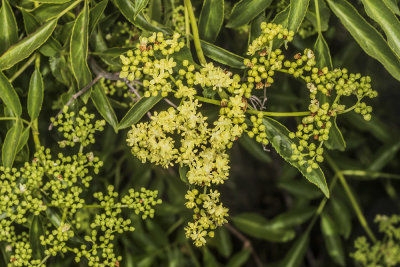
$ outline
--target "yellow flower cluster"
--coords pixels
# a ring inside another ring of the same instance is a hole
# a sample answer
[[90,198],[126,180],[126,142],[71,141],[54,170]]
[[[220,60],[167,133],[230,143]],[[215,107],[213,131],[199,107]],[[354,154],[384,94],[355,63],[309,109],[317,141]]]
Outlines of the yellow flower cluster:
[[214,232],[213,230],[227,222],[226,218],[228,215],[228,209],[224,207],[219,203],[219,199],[220,193],[216,190],[212,190],[207,194],[200,194],[196,188],[192,190],[188,191],[185,197],[187,199],[186,206],[191,209],[194,209],[194,222],[189,222],[185,228],[186,236],[191,238],[196,246],[200,246],[205,245],[206,241],[205,237],[209,236],[210,237],[214,237]]

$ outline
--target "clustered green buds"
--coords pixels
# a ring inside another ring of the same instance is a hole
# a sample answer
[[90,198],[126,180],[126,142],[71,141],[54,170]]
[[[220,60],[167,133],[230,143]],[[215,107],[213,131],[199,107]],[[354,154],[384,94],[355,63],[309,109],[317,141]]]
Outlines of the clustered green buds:
[[[10,261],[9,266],[42,266],[49,257],[74,252],[77,263],[84,257],[88,266],[116,266],[122,258],[115,255],[114,246],[115,234],[134,230],[130,220],[122,217],[122,209],[130,209],[137,214],[141,214],[143,219],[154,217],[154,206],[162,202],[157,197],[158,192],[144,189],[137,191],[132,189],[118,201],[118,193],[113,191],[113,187],[109,186],[106,195],[101,192],[94,193],[94,199],[98,200],[99,204],[87,204],[83,196],[85,188],[89,188],[92,178],[91,173],[97,174],[104,163],[92,152],[85,153],[81,151],[70,156],[59,153],[55,159],[50,150],[39,146],[31,162],[27,162],[20,168],[11,168],[0,167],[0,242],[4,242]],[[91,123],[94,116],[86,113],[86,108],[82,108],[77,118],[73,112],[68,113],[65,107],[64,115],[54,120],[54,124],[62,129],[64,136],[69,142],[77,137],[82,144],[81,148],[94,142],[93,132],[102,130],[104,123],[97,121],[94,127]],[[29,236],[27,226],[30,226],[32,232],[40,228],[44,230],[37,233],[40,237],[43,254],[38,256],[31,245],[34,241]],[[96,213],[88,218],[90,222],[86,228],[81,227],[79,211],[96,208]],[[85,237],[80,243],[72,242],[78,238],[76,233]]]
[[94,135],[96,131],[104,131],[105,120],[96,120],[94,126],[92,122],[96,115],[86,113],[86,107],[82,107],[82,109],[76,115],[73,111],[68,113],[68,106],[64,106],[63,113],[55,118],[50,118],[54,126],[59,126],[58,131],[63,133],[65,140],[58,142],[61,148],[68,146],[74,147],[76,143],[80,143],[81,147],[85,147],[95,142]]
[[382,215],[376,215],[375,222],[379,224],[379,231],[383,235],[382,239],[372,244],[370,244],[365,236],[360,237],[354,242],[355,252],[351,253],[351,257],[355,259],[356,265],[365,267],[370,266],[398,266],[400,262],[400,215],[394,215],[390,216]]
[[[161,33],[153,33],[149,38],[141,37],[136,47],[120,57],[123,65],[120,77],[141,85],[142,95],[146,97],[161,95],[163,97],[173,94],[175,98],[181,99],[179,106],[160,112],[154,112],[149,121],[136,123],[128,133],[127,144],[132,147],[132,153],[143,162],[150,162],[167,168],[176,164],[183,168],[189,168],[186,174],[188,183],[193,186],[202,187],[203,194],[198,194],[197,188],[189,191],[186,196],[188,200],[186,207],[194,209],[194,222],[190,222],[185,233],[199,246],[204,245],[207,232],[224,223],[228,211],[219,204],[219,192],[208,188],[223,183],[228,178],[230,166],[227,151],[244,132],[264,145],[268,144],[266,129],[263,123],[263,111],[251,110],[257,116],[250,116],[250,122],[246,120],[247,102],[257,90],[265,89],[273,84],[276,72],[283,72],[305,81],[310,92],[310,115],[303,118],[297,132],[290,133],[290,137],[296,140],[297,144],[292,145],[293,154],[291,159],[299,161],[299,165],[307,164],[307,171],[311,172],[323,159],[322,143],[328,139],[332,121],[336,115],[354,109],[367,119],[371,108],[360,102],[364,97],[376,97],[376,92],[371,89],[369,77],[362,77],[358,74],[348,74],[346,69],[337,69],[330,71],[326,68],[321,69],[317,68],[314,53],[309,49],[295,55],[293,60],[286,60],[281,49],[273,49],[275,41],[287,43],[293,40],[294,33],[280,25],[269,23],[261,23],[262,34],[249,45],[248,54],[252,57],[244,59],[244,64],[248,67],[246,80],[209,62],[201,67],[188,60],[181,60],[180,50],[185,46],[178,32],[168,39]],[[199,110],[202,106],[199,101],[220,104],[219,117],[211,123]],[[340,102],[340,96],[357,96],[357,103],[348,110]],[[204,203],[210,204],[210,199],[224,211],[218,221]],[[317,100],[322,96],[335,96],[332,102]],[[201,96],[219,97],[220,101]]]

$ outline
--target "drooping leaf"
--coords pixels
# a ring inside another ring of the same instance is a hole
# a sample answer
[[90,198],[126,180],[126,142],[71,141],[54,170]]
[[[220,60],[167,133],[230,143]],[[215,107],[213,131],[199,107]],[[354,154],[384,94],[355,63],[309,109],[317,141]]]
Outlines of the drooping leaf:
[[114,110],[111,105],[100,84],[98,84],[98,83],[94,85],[91,95],[91,100],[92,98],[93,103],[98,111],[102,116],[114,129],[117,132],[118,121]]
[[[58,41],[56,40],[51,36],[50,36],[48,40],[39,48],[39,51],[44,55],[50,57],[54,57],[62,48]],[[30,13],[29,13],[22,9],[21,12],[23,16],[24,24],[26,33],[29,34],[33,33],[33,32],[41,26],[34,16]]]
[[149,22],[143,13],[139,13],[136,17],[135,14],[136,13],[134,4],[129,0],[115,0],[115,3],[118,8],[127,20],[136,26],[143,30],[145,30],[151,32],[162,32],[166,34],[173,32],[169,29],[162,26],[156,25],[153,24]]
[[232,10],[231,14],[226,27],[230,28],[234,28],[239,27],[248,23],[252,20],[259,14],[265,10],[271,3],[271,0],[242,0],[235,4]]
[[334,222],[328,214],[324,212],[321,216],[321,230],[323,235],[326,248],[326,249],[328,253],[335,263],[339,264],[341,266],[345,266],[345,256],[343,246]]
[[290,6],[287,6],[287,7],[277,14],[272,21],[272,23],[279,24],[281,24],[287,26],[288,21],[288,17],[290,9]]
[[295,237],[295,233],[293,229],[278,229],[272,228],[267,220],[263,217],[257,214],[253,213],[242,213],[231,218],[233,223],[238,229],[244,233],[256,238],[261,238],[273,242],[287,242],[291,240]]
[[400,22],[394,13],[392,13],[390,9],[384,4],[383,0],[362,0],[367,14],[381,26],[386,35],[389,46],[394,50],[398,57],[400,57]]
[[248,260],[251,254],[251,249],[249,248],[244,248],[239,252],[232,256],[232,257],[228,262],[226,265],[228,267],[240,267],[244,265]]
[[104,11],[107,6],[108,2],[108,0],[103,0],[94,6],[90,11],[89,31],[89,35],[92,33],[95,27],[99,21]]
[[18,96],[16,92],[6,76],[0,70],[0,97],[7,107],[11,109],[15,116],[20,116],[22,112],[22,109],[20,101]]
[[281,267],[299,267],[303,261],[303,259],[307,250],[309,241],[309,231],[306,231],[301,237],[297,239],[291,247],[282,261],[279,265]]
[[91,80],[91,74],[87,63],[88,49],[88,36],[89,16],[89,12],[86,0],[84,7],[80,13],[75,21],[72,31],[71,39],[70,44],[70,54],[72,71],[76,79],[78,84],[78,88],[81,89],[88,84]]
[[320,198],[322,194],[320,190],[312,184],[307,181],[303,180],[291,179],[286,179],[284,180],[280,180],[277,184],[278,187],[287,191],[288,192],[301,199],[311,199]]
[[[320,18],[321,31],[327,31],[329,27],[329,20],[331,13],[325,2],[325,0],[318,0],[319,11],[321,20]],[[311,0],[313,1],[310,1],[309,7],[305,18],[309,20],[313,25],[316,30],[318,28],[317,17],[316,19],[315,1]]]
[[336,121],[336,117],[335,117],[332,122],[332,125],[329,132],[329,139],[325,142],[324,143],[327,148],[333,150],[337,150],[344,151],[346,148],[346,143],[340,130],[337,125]]
[[290,3],[288,18],[288,23],[287,25],[289,30],[291,30],[295,32],[297,32],[305,16],[308,9],[309,1],[310,0],[291,0]]
[[187,172],[189,171],[189,167],[187,166],[182,166],[184,167],[179,167],[179,176],[182,181],[186,184],[189,185],[189,183],[187,177]]
[[386,144],[377,151],[375,156],[371,163],[368,165],[367,170],[370,171],[379,171],[384,168],[387,164],[391,162],[400,149],[400,142],[399,140],[395,140],[391,142],[387,144]]
[[328,45],[325,40],[322,34],[318,34],[318,35],[317,39],[314,45],[314,50],[315,54],[316,64],[318,68],[328,67],[331,71],[333,68],[333,66],[331,57]]
[[244,58],[237,55],[224,49],[212,44],[205,41],[201,41],[201,46],[203,51],[206,56],[222,64],[232,67],[233,68],[242,69],[246,68],[243,62]]
[[394,78],[400,81],[400,60],[386,42],[378,31],[365,20],[351,4],[344,0],[327,0],[328,3],[331,9],[339,19],[364,51],[370,56],[379,61]]
[[27,107],[28,113],[32,121],[36,119],[38,117],[41,110],[43,101],[44,93],[44,89],[43,80],[39,69],[37,67],[31,77],[30,81],[28,94]]
[[346,205],[341,199],[336,196],[332,198],[328,202],[330,214],[332,214],[332,218],[334,221],[335,225],[337,225],[338,232],[346,239],[348,239],[350,235],[352,226],[350,211]]
[[212,253],[210,252],[208,248],[204,248],[203,253],[203,260],[204,266],[214,267],[218,267],[219,265],[216,259]]
[[122,119],[118,127],[119,130],[127,128],[136,123],[155,105],[162,99],[161,93],[156,96],[154,96],[147,98],[143,98],[138,101],[126,114]]
[[13,12],[8,0],[2,0],[2,5],[0,11],[0,54],[1,54],[5,51],[13,44],[17,42],[18,38],[18,32],[17,23]]
[[289,130],[284,126],[275,120],[268,118],[264,118],[263,123],[266,128],[266,134],[272,145],[279,154],[289,163],[298,169],[310,182],[314,184],[329,198],[329,190],[327,186],[324,174],[320,168],[316,169],[312,169],[311,173],[306,171],[309,165],[306,162],[304,165],[300,166],[297,161],[291,160],[291,155],[293,154],[293,150],[290,146],[293,144],[293,140],[289,136]]
[[45,42],[46,42],[53,32],[57,24],[57,20],[51,20],[42,26],[33,33],[29,35],[11,47],[0,56],[0,70],[8,69],[15,65],[15,64],[28,57]]
[[7,266],[8,263],[9,265],[10,259],[11,257],[13,252],[11,244],[8,243],[4,241],[1,241],[0,244],[0,248],[3,258],[5,266]]
[[232,251],[232,240],[230,235],[227,229],[223,227],[219,227],[219,228],[215,230],[215,235],[214,239],[216,244],[216,247],[219,253],[226,258],[227,258],[231,255]]
[[[61,4],[66,3],[72,1],[70,0],[37,0],[37,1],[35,0],[35,1],[35,2],[48,4]],[[33,0],[29,0],[33,2],[34,0]]]
[[5,138],[2,148],[2,158],[3,166],[6,167],[11,168],[13,164],[16,155],[17,149],[21,134],[22,130],[22,122],[19,118],[15,123],[8,131]]
[[243,134],[239,139],[239,143],[256,159],[260,161],[268,163],[273,161],[272,160],[267,151],[264,151],[261,144],[257,142],[246,134]]
[[37,216],[39,215],[33,216],[29,231],[30,247],[32,250],[32,257],[35,259],[42,259],[44,254],[44,246],[41,245],[40,236],[45,234],[44,233],[44,229],[39,216]]
[[200,15],[198,24],[200,25],[198,27],[200,38],[208,42],[214,43],[217,37],[224,20],[224,0],[203,0],[203,6]]
[[289,227],[297,226],[305,222],[309,219],[311,218],[315,211],[315,207],[306,206],[302,206],[304,207],[294,208],[286,212],[280,214],[269,221],[269,224],[271,228],[278,229],[291,228]]

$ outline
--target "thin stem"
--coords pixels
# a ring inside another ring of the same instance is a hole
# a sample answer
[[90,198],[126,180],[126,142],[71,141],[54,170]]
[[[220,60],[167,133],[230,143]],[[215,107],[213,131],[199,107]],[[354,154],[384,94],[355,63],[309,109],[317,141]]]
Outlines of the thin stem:
[[29,126],[32,124],[26,120],[23,119],[18,117],[0,117],[0,120],[17,120],[19,119],[24,123]]
[[200,40],[198,29],[196,21],[191,2],[190,0],[184,0],[185,6],[186,7],[188,11],[191,24],[194,42],[195,47],[197,55],[201,65],[203,65],[207,64],[207,63],[202,50]]
[[259,257],[255,251],[250,240],[246,238],[246,237],[230,224],[226,222],[225,226],[228,230],[240,240],[243,242],[243,246],[244,248],[248,248],[250,249],[257,266],[259,267],[263,266],[263,265]]
[[36,57],[35,53],[32,57],[30,57],[28,61],[26,61],[24,65],[19,69],[18,70],[9,80],[11,82],[12,82],[18,77],[33,63],[36,58]]
[[82,0],[78,0],[72,4],[67,8],[57,15],[56,19],[58,19],[63,16],[63,15],[67,13],[78,5]]
[[[98,80],[99,80],[103,77],[100,73],[99,76],[98,74],[94,80],[93,80],[87,85],[79,91],[73,95],[71,97],[65,105],[66,106],[68,106],[72,104],[76,99],[87,91],[94,85],[96,84]],[[55,120],[63,111],[63,107],[57,114],[55,117]],[[53,122],[49,125],[48,130],[51,131],[53,127]]]
[[292,117],[303,116],[307,116],[311,114],[309,111],[299,112],[273,112],[259,111],[251,109],[250,109],[245,112],[252,114],[257,114],[261,113],[265,116],[274,117]]
[[344,175],[355,176],[367,176],[373,179],[380,178],[385,178],[400,179],[400,175],[399,174],[395,174],[376,172],[372,172],[360,170],[343,170],[340,172]]
[[190,23],[188,10],[185,4],[184,14],[185,16],[185,28],[186,40],[186,44],[189,49],[190,47]]
[[51,255],[50,253],[49,255],[48,255],[40,262],[38,266],[40,266],[44,265],[47,260],[48,260]]
[[38,149],[41,145],[39,137],[38,123],[38,119],[36,119],[32,121],[32,125],[31,126],[33,127],[31,127],[33,138],[35,145],[36,149]]
[[322,31],[321,30],[320,14],[319,9],[319,0],[314,0],[316,13],[317,27],[318,32],[320,35]]
[[335,172],[339,179],[350,201],[357,216],[362,227],[363,227],[367,234],[375,244],[377,240],[369,226],[362,211],[360,207],[345,178],[343,174],[339,169],[335,163],[329,156],[330,155],[326,155],[326,158],[328,163]]

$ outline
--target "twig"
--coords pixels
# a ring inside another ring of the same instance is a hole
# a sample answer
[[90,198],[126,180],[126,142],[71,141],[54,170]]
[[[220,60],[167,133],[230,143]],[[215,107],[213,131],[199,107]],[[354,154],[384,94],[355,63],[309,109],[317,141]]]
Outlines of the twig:
[[173,102],[166,98],[163,98],[165,99],[163,100],[171,106],[175,108],[177,108],[177,107]]
[[248,248],[250,249],[255,262],[258,267],[262,267],[263,265],[259,257],[255,251],[250,240],[246,238],[246,237],[230,224],[226,222],[225,226],[230,232],[243,242],[243,246],[245,249]]
[[[73,95],[71,97],[65,105],[65,106],[69,106],[70,105],[80,96],[90,89],[93,85],[97,83],[97,81],[104,77],[102,74],[98,74],[91,82],[79,91]],[[63,107],[57,114],[55,117],[55,120],[63,111]],[[53,121],[49,126],[48,130],[51,131],[53,127]]]

